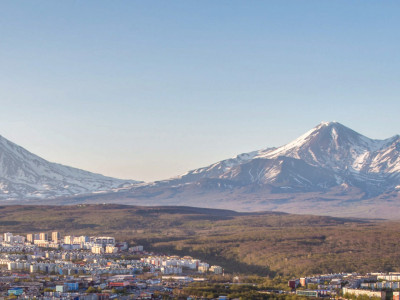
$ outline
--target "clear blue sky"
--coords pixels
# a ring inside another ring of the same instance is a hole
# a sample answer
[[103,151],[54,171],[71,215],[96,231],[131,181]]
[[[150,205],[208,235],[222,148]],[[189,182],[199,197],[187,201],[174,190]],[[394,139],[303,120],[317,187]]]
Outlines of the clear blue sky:
[[146,180],[164,179],[244,152],[285,144],[321,122],[335,120],[372,138],[384,138],[400,133],[400,1],[394,1],[165,1],[39,1],[11,1],[0,1],[0,134],[45,159],[116,177]]

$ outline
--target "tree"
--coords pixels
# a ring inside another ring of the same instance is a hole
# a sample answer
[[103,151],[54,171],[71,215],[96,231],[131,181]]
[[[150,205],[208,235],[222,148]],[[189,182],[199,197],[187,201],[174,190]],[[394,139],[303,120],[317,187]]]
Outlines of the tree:
[[96,293],[97,291],[97,289],[92,286],[90,286],[86,291],[86,293]]

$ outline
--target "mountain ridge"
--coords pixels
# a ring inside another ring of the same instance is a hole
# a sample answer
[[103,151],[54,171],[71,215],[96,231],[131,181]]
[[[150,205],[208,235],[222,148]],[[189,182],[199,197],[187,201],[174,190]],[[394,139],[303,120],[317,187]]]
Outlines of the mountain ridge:
[[[175,183],[185,183],[203,178],[234,178],[236,174],[242,174],[238,171],[234,169],[243,166],[254,159],[255,161],[264,159],[284,161],[283,157],[289,157],[294,159],[301,160],[313,167],[329,168],[338,171],[333,173],[337,176],[343,176],[343,172],[352,173],[368,173],[372,176],[385,173],[391,174],[397,177],[400,170],[400,161],[398,153],[392,155],[398,158],[391,164],[385,163],[389,170],[383,170],[384,166],[380,158],[388,155],[387,150],[398,151],[400,148],[400,137],[396,135],[390,138],[382,140],[370,139],[337,122],[323,122],[318,125],[309,131],[293,141],[280,147],[268,148],[241,154],[233,158],[223,160],[205,167],[192,170],[182,175],[165,180],[155,182],[156,184]],[[260,172],[252,174],[250,169],[249,176],[255,179],[260,178]],[[265,174],[271,178],[274,170],[280,166],[277,165]],[[395,148],[389,149],[389,147],[395,143],[399,145]],[[337,178],[339,182],[341,178]]]
[[0,199],[12,200],[41,198],[43,199],[60,197],[61,196],[72,196],[82,194],[89,194],[95,192],[108,191],[129,186],[138,182],[137,181],[117,179],[113,178],[56,163],[50,162],[0,136]]
[[[281,211],[291,213],[298,213],[353,217],[397,218],[396,212],[400,207],[400,137],[397,135],[383,140],[371,139],[337,122],[323,122],[291,142],[279,147],[273,147],[240,154],[235,157],[226,159],[207,166],[191,170],[179,176],[159,181],[147,183],[132,182],[122,187],[101,188],[97,186],[84,192],[41,196],[38,203],[52,204],[91,203],[115,203],[139,205],[178,205],[230,209],[241,211]],[[33,192],[33,196],[20,199],[30,201],[37,196]],[[0,165],[4,164],[0,153]]]
[[[393,217],[392,207],[400,208],[399,190],[400,186],[400,137],[397,135],[383,140],[371,139],[337,122],[323,122],[288,144],[278,147],[268,148],[241,154],[235,157],[220,161],[205,167],[192,170],[173,178],[146,184],[131,189],[124,203],[140,204],[145,202],[149,205],[160,204],[174,204],[197,205],[203,207],[235,209],[241,211],[270,210],[279,210],[291,213],[305,213],[328,214],[339,216],[346,212],[350,216]],[[387,210],[380,215],[375,212],[379,204]],[[343,212],[344,207],[347,211]]]

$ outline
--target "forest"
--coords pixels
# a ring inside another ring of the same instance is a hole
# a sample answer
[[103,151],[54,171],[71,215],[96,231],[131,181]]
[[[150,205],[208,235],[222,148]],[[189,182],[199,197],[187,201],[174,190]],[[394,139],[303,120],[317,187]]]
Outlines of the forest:
[[226,273],[263,276],[267,278],[288,278],[323,273],[389,271],[400,271],[400,254],[398,250],[400,237],[400,222],[381,220],[338,218],[324,216],[298,215],[272,212],[240,213],[235,211],[172,206],[160,207],[144,207],[109,204],[88,205],[81,204],[68,206],[0,206],[0,232],[11,232],[18,234],[58,231],[63,235],[112,235],[121,241],[126,241],[133,245],[143,245],[146,250],[161,254],[189,255],[223,267]]

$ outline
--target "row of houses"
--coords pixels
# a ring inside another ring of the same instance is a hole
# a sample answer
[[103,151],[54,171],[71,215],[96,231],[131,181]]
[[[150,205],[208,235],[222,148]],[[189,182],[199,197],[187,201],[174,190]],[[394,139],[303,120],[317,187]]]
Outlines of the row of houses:
[[[395,290],[400,289],[400,273],[391,273],[387,274],[383,273],[369,273],[365,275],[361,275],[356,273],[340,273],[338,274],[333,274],[313,276],[290,280],[287,285],[296,290],[296,294],[311,297],[322,297],[336,295],[339,291],[345,296],[353,295],[357,296],[364,295],[370,297],[375,297],[383,299],[387,297],[386,291],[393,291],[393,300],[399,300],[399,292]],[[312,285],[315,289],[297,289],[300,287],[310,288]]]
[[189,256],[180,257],[176,256],[150,256],[145,258],[141,258],[141,262],[149,264],[159,268],[162,274],[181,274],[183,268],[189,269],[201,273],[205,273],[209,271],[216,274],[223,274],[223,269],[219,266],[212,266],[210,267],[208,263],[202,262],[198,259],[195,259]]

